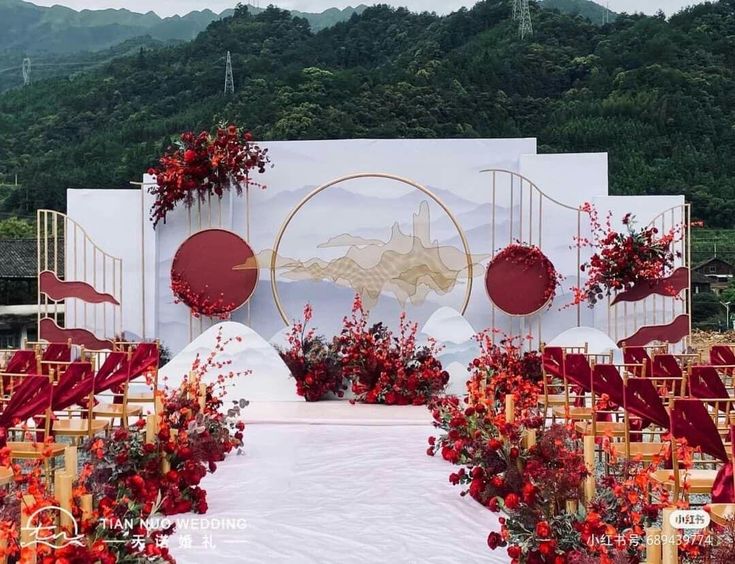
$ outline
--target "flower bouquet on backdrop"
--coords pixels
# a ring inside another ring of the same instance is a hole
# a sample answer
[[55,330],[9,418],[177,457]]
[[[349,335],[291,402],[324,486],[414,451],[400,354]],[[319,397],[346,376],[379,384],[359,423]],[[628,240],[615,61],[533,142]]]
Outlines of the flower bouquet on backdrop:
[[278,348],[279,355],[289,369],[296,382],[298,395],[304,397],[306,401],[316,401],[327,399],[331,393],[341,398],[348,386],[343,377],[341,363],[335,346],[327,341],[323,336],[317,335],[314,328],[307,330],[307,326],[313,315],[312,307],[308,303],[303,310],[304,321],[294,322],[288,335],[289,349]]
[[232,124],[226,126],[221,124],[214,133],[203,131],[197,135],[192,132],[181,133],[179,142],[162,156],[157,167],[150,168],[148,172],[156,177],[156,185],[150,191],[156,197],[151,212],[151,218],[155,226],[161,219],[165,222],[167,214],[182,202],[189,208],[196,200],[205,201],[213,196],[219,198],[232,187],[240,194],[244,186],[263,186],[253,181],[251,175],[253,171],[264,173],[269,160],[268,151],[254,143],[251,133],[243,130]]
[[606,296],[633,288],[637,284],[656,281],[668,275],[674,267],[675,259],[681,256],[680,252],[675,252],[672,247],[681,228],[673,228],[662,234],[655,226],[636,228],[635,216],[629,213],[621,220],[626,230],[618,231],[612,228],[612,213],[608,214],[604,224],[600,223],[599,213],[593,205],[585,203],[581,209],[590,215],[592,238],[580,238],[575,241],[578,248],[590,248],[595,252],[589,260],[579,267],[587,275],[588,279],[582,288],[573,288],[575,305],[586,301],[591,307]]
[[450,377],[437,358],[441,347],[431,339],[425,347],[416,344],[418,325],[407,321],[405,312],[401,314],[398,337],[381,322],[368,327],[367,315],[359,295],[354,298],[351,317],[344,317],[342,333],[335,339],[345,377],[351,379],[352,389],[356,396],[355,401],[393,405],[423,405],[443,392]]

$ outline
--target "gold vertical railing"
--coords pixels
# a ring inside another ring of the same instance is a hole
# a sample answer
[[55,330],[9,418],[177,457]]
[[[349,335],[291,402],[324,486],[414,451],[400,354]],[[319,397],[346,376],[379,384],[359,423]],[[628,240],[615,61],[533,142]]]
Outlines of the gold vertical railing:
[[[122,305],[122,260],[106,252],[93,241],[82,226],[65,214],[54,210],[40,209],[37,212],[37,302],[38,306],[37,321],[39,328],[42,318],[50,318],[61,327],[62,305],[63,307],[64,326],[68,327],[69,317],[73,318],[75,327],[87,329],[101,338],[113,338],[122,333],[122,306],[108,303],[92,304],[83,301],[81,318],[79,312],[79,299],[54,300],[40,290],[40,274],[45,271],[50,271],[59,279],[65,281],[80,281],[90,284],[96,291],[110,294]],[[98,277],[102,278],[102,287],[97,286]],[[108,280],[113,283],[110,290]],[[87,313],[91,309],[91,320]]]

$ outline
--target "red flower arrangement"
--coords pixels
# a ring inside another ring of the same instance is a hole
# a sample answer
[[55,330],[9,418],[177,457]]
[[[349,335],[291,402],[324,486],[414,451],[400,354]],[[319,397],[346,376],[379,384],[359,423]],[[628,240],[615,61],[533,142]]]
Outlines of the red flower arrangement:
[[348,387],[344,380],[340,360],[332,343],[327,343],[324,337],[316,335],[315,329],[305,330],[313,314],[312,308],[308,303],[303,309],[304,321],[295,322],[292,326],[288,336],[289,349],[285,350],[278,349],[280,356],[289,369],[296,382],[298,395],[304,397],[306,401],[317,401],[326,399],[331,393],[341,398]]
[[538,405],[538,397],[542,390],[541,357],[537,351],[523,351],[523,340],[519,337],[511,337],[500,335],[498,331],[487,330],[476,335],[475,339],[480,343],[480,355],[469,364],[470,378],[467,383],[469,404],[474,405],[483,404],[492,414],[504,414],[506,394],[514,395],[517,417],[524,417]]
[[342,333],[336,338],[344,375],[352,380],[352,390],[356,396],[356,401],[368,403],[383,403],[391,405],[423,405],[444,391],[450,377],[436,357],[440,349],[432,339],[427,346],[416,346],[417,323],[408,323],[405,313],[401,313],[399,334],[396,338],[382,322],[368,327],[367,315],[359,295],[354,298],[351,317],[344,317]]
[[583,288],[573,288],[574,296],[574,305],[587,301],[591,307],[597,302],[614,293],[630,289],[637,284],[654,281],[664,277],[673,269],[675,258],[680,256],[680,252],[674,252],[671,247],[680,228],[673,228],[661,235],[657,228],[652,226],[636,229],[634,216],[628,212],[621,221],[626,229],[623,233],[615,230],[611,226],[611,213],[607,216],[604,227],[600,222],[599,214],[593,205],[585,203],[581,209],[589,214],[592,231],[592,239],[583,238],[575,241],[578,247],[588,247],[596,250],[590,259],[579,267],[589,276]]
[[207,317],[223,320],[229,319],[232,313],[238,306],[234,303],[225,303],[224,299],[220,298],[213,301],[206,297],[205,292],[195,292],[180,272],[172,272],[171,277],[171,289],[174,296],[175,303],[184,303],[190,308],[191,314],[194,318]]
[[251,133],[231,124],[226,127],[219,125],[214,135],[204,130],[197,135],[191,132],[182,133],[177,147],[169,149],[159,160],[159,166],[150,169],[148,173],[156,176],[156,186],[150,190],[156,197],[151,212],[151,218],[156,226],[161,219],[165,222],[168,212],[174,209],[179,202],[184,202],[188,208],[198,199],[204,201],[214,195],[221,198],[226,190],[233,186],[240,195],[243,186],[258,185],[249,177],[254,169],[263,174],[269,161],[267,150],[254,143]]

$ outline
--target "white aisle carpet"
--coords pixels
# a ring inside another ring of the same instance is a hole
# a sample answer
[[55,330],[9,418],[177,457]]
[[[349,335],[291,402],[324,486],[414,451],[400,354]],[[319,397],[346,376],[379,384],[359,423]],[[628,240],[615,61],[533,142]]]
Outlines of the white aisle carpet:
[[216,530],[209,533],[201,529],[180,530],[171,538],[170,549],[179,564],[234,562],[266,564],[390,564],[510,562],[503,548],[491,552],[485,541],[490,530],[499,530],[496,516],[469,498],[459,496],[460,488],[447,483],[452,464],[425,455],[427,437],[434,431],[430,425],[367,426],[359,425],[254,424],[246,427],[244,455],[230,457],[202,482],[208,493],[209,512],[203,517],[213,521],[244,519],[248,525],[242,530]]

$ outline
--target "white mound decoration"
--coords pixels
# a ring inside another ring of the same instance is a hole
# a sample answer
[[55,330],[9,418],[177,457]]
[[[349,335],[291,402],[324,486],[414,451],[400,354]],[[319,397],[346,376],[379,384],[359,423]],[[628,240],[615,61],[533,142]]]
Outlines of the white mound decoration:
[[582,347],[587,343],[589,354],[606,354],[612,351],[614,362],[622,362],[622,351],[618,348],[616,343],[605,333],[597,329],[590,327],[575,327],[565,331],[553,338],[546,346],[575,347]]
[[438,357],[450,377],[446,392],[461,396],[467,394],[466,383],[469,378],[467,367],[473,359],[477,357],[480,351],[478,342],[474,339],[475,331],[471,325],[457,310],[446,306],[438,309],[433,313],[421,330],[420,337],[432,338],[443,347]]
[[211,368],[203,380],[207,383],[215,381],[220,373],[252,371],[252,373],[227,381],[227,394],[226,401],[243,399],[259,401],[304,401],[296,393],[295,383],[287,367],[283,362],[274,347],[249,327],[235,322],[224,322],[213,326],[194,340],[161,369],[159,380],[163,382],[164,377],[169,387],[176,387],[189,372],[197,356],[204,362],[217,345],[217,338],[220,334],[223,342],[231,340],[215,358],[215,362],[233,362],[221,369]]
[[475,331],[468,321],[457,311],[450,307],[445,306],[438,309],[431,315],[421,330],[422,334],[435,339],[439,343],[447,344],[451,343],[458,344],[464,343],[472,339],[475,334]]

